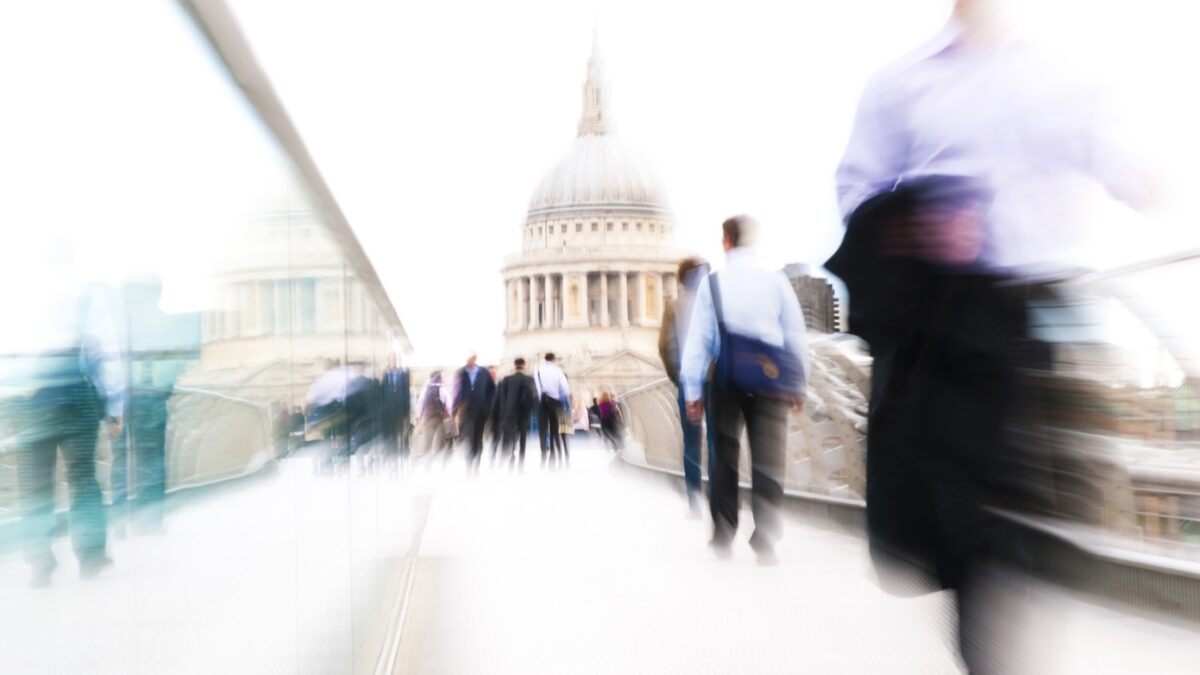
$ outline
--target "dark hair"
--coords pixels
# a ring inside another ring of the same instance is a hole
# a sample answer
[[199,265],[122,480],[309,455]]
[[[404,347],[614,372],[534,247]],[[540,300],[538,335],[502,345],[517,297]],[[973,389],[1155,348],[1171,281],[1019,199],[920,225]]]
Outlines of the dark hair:
[[754,233],[755,224],[753,220],[748,217],[743,215],[734,216],[724,221],[722,225],[723,232],[732,247],[744,246],[750,244]]
[[555,361],[555,354],[551,352],[548,352],[545,356],[545,361],[551,362]]
[[526,365],[525,359],[521,358],[516,358],[513,365],[517,368],[522,368]]
[[704,260],[697,257],[687,257],[680,261],[677,270],[677,279],[682,280],[689,271],[707,264]]

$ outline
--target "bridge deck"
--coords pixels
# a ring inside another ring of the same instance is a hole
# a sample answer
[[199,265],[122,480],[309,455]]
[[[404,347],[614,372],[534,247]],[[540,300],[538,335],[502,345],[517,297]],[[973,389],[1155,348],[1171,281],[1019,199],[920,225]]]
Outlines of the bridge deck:
[[[0,560],[0,673],[370,673],[403,581],[399,571],[415,553],[416,570],[395,665],[397,673],[958,673],[949,633],[951,605],[943,593],[905,600],[887,595],[874,585],[862,539],[789,519],[776,568],[758,568],[741,532],[731,561],[716,560],[707,548],[707,521],[687,519],[681,495],[594,447],[579,447],[569,471],[541,471],[533,461],[525,475],[484,468],[482,477],[468,478],[458,462],[397,478],[352,471],[333,476],[314,474],[310,458],[289,459],[273,475],[201,493],[169,514],[167,535],[113,540],[114,569],[97,581],[78,580],[66,539],[56,544],[62,565],[50,589],[29,589],[26,565],[13,553]],[[1038,588],[1027,595],[1028,642],[1043,673],[1193,672],[1200,659],[1200,640],[1194,632],[1097,608],[1051,589]],[[426,524],[419,551],[409,546],[422,521]]]
[[[438,487],[420,551],[413,597],[403,636],[397,673],[959,673],[949,631],[953,607],[946,593],[905,600],[889,596],[876,587],[861,538],[794,521],[787,524],[778,567],[760,568],[747,544],[748,528],[739,533],[732,560],[718,561],[707,548],[708,521],[687,519],[680,495],[636,474],[641,470],[614,463],[602,449],[578,450],[570,471],[519,475],[492,471],[475,480],[449,473]],[[1153,662],[1156,672],[1192,672],[1200,656],[1200,636],[1185,630],[1122,616],[1041,587],[1024,594],[1026,633],[1034,673],[1139,672]]]

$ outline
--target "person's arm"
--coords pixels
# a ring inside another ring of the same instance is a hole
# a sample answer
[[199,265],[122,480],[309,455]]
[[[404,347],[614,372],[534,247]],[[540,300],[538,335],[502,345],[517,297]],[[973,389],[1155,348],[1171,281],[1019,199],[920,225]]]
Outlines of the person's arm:
[[698,288],[694,302],[681,360],[680,377],[686,402],[694,402],[702,400],[703,383],[709,364],[719,351],[719,336],[709,283],[702,283]]
[[872,196],[892,189],[900,177],[907,152],[907,140],[903,132],[903,120],[899,118],[901,111],[896,103],[894,94],[886,88],[892,79],[881,73],[869,81],[861,97],[848,144],[836,172],[838,199],[843,218],[847,218],[860,205]]
[[423,424],[424,420],[424,412],[426,399],[428,391],[428,385],[418,397],[416,411],[416,424],[419,426]]
[[491,417],[498,422],[499,421],[502,407],[501,402],[504,392],[504,388],[498,385],[495,390],[491,403]]
[[88,375],[104,400],[105,416],[117,421],[115,433],[119,433],[120,420],[123,414],[127,390],[127,380],[124,364],[110,310],[104,299],[92,290],[86,294],[86,306],[81,329],[82,336],[81,355]]

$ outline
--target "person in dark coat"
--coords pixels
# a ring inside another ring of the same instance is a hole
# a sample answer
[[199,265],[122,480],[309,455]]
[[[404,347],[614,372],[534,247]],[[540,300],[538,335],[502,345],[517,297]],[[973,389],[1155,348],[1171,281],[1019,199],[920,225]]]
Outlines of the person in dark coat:
[[465,366],[459,370],[456,377],[457,387],[452,413],[459,423],[460,435],[467,440],[467,458],[469,471],[477,472],[482,453],[485,428],[491,411],[496,388],[495,383],[487,369],[477,366],[477,356],[471,353]]
[[125,412],[125,432],[113,446],[113,474],[124,474],[131,455],[135,469],[133,486],[135,524],[141,533],[159,533],[163,531],[165,493],[167,481],[167,427],[169,419],[169,404],[176,382],[189,365],[199,358],[200,334],[199,315],[168,315],[159,306],[161,295],[161,280],[157,275],[128,281],[123,288],[126,315],[129,395]]
[[504,378],[498,386],[494,404],[494,420],[502,440],[502,453],[508,458],[509,466],[513,466],[516,459],[513,446],[519,442],[519,466],[524,469],[526,439],[529,432],[529,424],[537,399],[536,388],[532,377],[525,373],[526,361],[522,358],[517,358],[514,363],[515,371]]
[[390,455],[397,457],[401,463],[407,460],[409,449],[409,420],[411,412],[410,376],[408,368],[399,367],[397,357],[394,353],[388,355],[388,366],[382,376],[382,429],[386,449]]

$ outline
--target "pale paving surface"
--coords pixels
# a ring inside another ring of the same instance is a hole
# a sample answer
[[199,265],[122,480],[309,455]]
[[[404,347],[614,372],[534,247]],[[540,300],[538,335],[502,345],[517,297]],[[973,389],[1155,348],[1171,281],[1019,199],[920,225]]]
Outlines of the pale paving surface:
[[[861,539],[789,520],[779,552],[783,563],[777,568],[758,568],[745,541],[748,528],[742,527],[732,561],[717,561],[706,548],[707,521],[686,519],[681,497],[664,485],[643,480],[596,449],[576,449],[573,467],[555,474],[539,470],[534,462],[525,476],[486,470],[478,479],[447,472],[438,487],[423,540],[414,591],[400,650],[398,673],[959,673],[949,636],[950,599],[941,593],[914,599],[893,598],[876,588]],[[1200,637],[1190,632],[1102,610],[1051,591],[1031,590],[1020,618],[1035,661],[1020,672],[1071,673],[1200,673]]]
[[168,515],[165,536],[136,536],[109,542],[115,566],[99,580],[83,581],[65,537],[54,546],[60,562],[51,589],[30,589],[26,564],[13,554],[0,561],[0,674],[235,674],[339,673],[368,672],[378,652],[364,656],[362,643],[372,630],[381,630],[401,588],[398,576],[415,527],[413,497],[423,483],[351,471],[334,476],[314,474],[307,458],[286,461],[278,473],[203,495]]
[[[450,673],[958,673],[948,636],[949,605],[942,594],[907,600],[889,597],[874,586],[861,539],[789,521],[778,568],[757,568],[741,532],[733,561],[716,561],[705,547],[706,521],[685,519],[681,497],[658,481],[644,481],[634,468],[615,468],[602,450],[577,448],[570,471],[549,473],[532,466],[525,476],[496,470],[468,480],[460,463],[398,479],[363,475],[315,476],[305,460],[287,462],[279,474],[206,496],[171,514],[164,537],[133,537],[113,543],[114,569],[100,581],[80,582],[65,539],[56,548],[63,563],[50,590],[28,589],[25,564],[11,556],[0,561],[0,674],[55,673],[371,673],[375,655],[355,654],[355,643],[384,628],[414,526],[414,499],[435,494],[400,652],[398,672]],[[1194,633],[1099,609],[1042,588],[1022,618],[1042,659],[1036,673],[1200,673],[1200,638]]]

